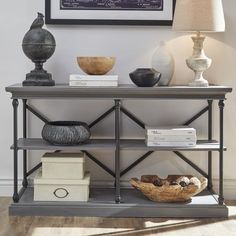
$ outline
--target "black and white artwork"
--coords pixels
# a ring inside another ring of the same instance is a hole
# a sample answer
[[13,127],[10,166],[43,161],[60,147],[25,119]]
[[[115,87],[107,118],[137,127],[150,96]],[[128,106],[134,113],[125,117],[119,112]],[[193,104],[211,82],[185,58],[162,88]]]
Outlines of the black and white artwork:
[[154,11],[155,10],[159,11],[163,10],[163,1],[165,0],[61,0],[60,3],[60,9],[65,10],[65,9],[78,10],[142,10],[150,10]]
[[45,0],[45,4],[46,24],[90,24],[99,25],[97,24],[106,25],[172,25],[175,4],[175,0]]

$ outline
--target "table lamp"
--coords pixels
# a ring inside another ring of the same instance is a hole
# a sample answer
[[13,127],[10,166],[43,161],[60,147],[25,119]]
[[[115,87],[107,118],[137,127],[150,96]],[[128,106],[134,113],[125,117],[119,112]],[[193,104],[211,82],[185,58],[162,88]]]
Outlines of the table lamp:
[[179,31],[196,32],[196,36],[192,37],[194,43],[193,52],[192,56],[186,60],[187,66],[195,72],[195,77],[193,82],[189,83],[189,86],[202,87],[208,87],[208,81],[203,78],[203,72],[210,67],[212,60],[206,56],[203,48],[203,44],[205,37],[201,32],[223,32],[225,29],[225,23],[223,9],[221,0],[176,0],[176,4],[173,25],[173,29]]

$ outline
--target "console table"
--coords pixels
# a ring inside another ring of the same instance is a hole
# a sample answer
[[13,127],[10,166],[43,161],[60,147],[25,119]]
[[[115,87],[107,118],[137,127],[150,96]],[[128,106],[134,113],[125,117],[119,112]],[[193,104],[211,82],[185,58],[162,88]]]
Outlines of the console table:
[[[13,202],[9,208],[9,215],[83,216],[142,217],[226,217],[228,214],[228,208],[224,205],[223,190],[223,155],[225,148],[223,144],[223,117],[224,103],[226,94],[232,92],[232,88],[224,86],[210,86],[205,88],[197,87],[180,86],[158,87],[143,88],[130,85],[122,85],[118,87],[71,87],[67,85],[57,85],[53,87],[23,87],[19,84],[7,87],[6,91],[12,93],[14,135],[12,148],[14,155],[14,187]],[[145,128],[145,123],[129,111],[122,104],[122,100],[127,100],[129,99],[170,99],[174,100],[178,99],[189,100],[206,100],[206,106],[183,124],[188,125],[205,113],[208,112],[208,137],[204,140],[198,140],[196,147],[147,147],[143,139],[122,139],[120,136],[120,116],[121,111],[142,128]],[[27,165],[27,150],[52,150],[56,151],[67,150],[82,151],[92,160],[107,172],[115,178],[115,186],[112,188],[91,188],[89,201],[85,203],[77,202],[33,202],[33,188],[28,185],[28,177],[34,172],[41,167],[40,163],[29,171]],[[41,139],[34,139],[27,137],[27,110],[35,115],[44,122],[50,122],[46,117],[26,102],[33,99],[110,99],[114,100],[114,106],[107,111],[89,125],[90,129],[111,113],[115,111],[115,137],[111,139],[91,139],[87,143],[75,146],[54,146]],[[141,193],[131,188],[122,189],[120,186],[120,177],[125,174],[143,161],[155,151],[170,151],[187,163],[205,177],[208,178],[208,188],[200,194],[192,198],[192,202],[182,203],[156,203],[146,199]],[[187,158],[181,151],[204,151],[208,152],[208,169],[207,173]],[[133,163],[124,170],[120,169],[120,150],[143,150],[147,152],[140,157]],[[108,149],[113,150],[115,155],[115,172],[105,165],[96,157],[89,152],[92,150],[100,150]],[[219,154],[219,197],[212,191],[212,152],[216,150]],[[214,100],[218,101],[219,111],[219,122],[220,132],[218,141],[212,140],[212,104]],[[23,149],[23,181],[21,190],[18,192],[18,151]],[[19,99],[23,101],[23,138],[18,138],[18,111]]]

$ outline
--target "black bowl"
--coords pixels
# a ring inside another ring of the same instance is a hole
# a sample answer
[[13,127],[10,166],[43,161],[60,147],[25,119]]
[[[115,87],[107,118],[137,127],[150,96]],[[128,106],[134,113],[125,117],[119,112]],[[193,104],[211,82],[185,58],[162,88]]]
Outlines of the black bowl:
[[159,81],[161,77],[161,73],[155,70],[156,69],[148,68],[139,68],[129,74],[130,77],[133,83],[139,87],[152,87],[156,85]]
[[75,121],[53,121],[55,122],[50,122],[44,125],[42,132],[42,135],[43,139],[52,144],[57,145],[74,145],[85,142],[86,141],[90,138],[90,130],[87,124],[83,122]]

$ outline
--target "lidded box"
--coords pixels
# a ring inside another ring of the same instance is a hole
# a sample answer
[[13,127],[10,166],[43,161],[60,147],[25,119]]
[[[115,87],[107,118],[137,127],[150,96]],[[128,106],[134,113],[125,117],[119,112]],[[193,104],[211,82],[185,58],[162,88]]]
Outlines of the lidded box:
[[89,195],[90,174],[87,171],[83,179],[48,179],[42,178],[42,172],[38,172],[35,178],[34,179],[34,201],[88,201]]
[[41,159],[42,161],[42,178],[49,179],[83,179],[84,177],[84,167],[85,155],[82,153],[57,152],[56,152],[52,152],[54,153],[45,153]]

